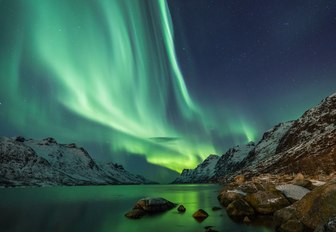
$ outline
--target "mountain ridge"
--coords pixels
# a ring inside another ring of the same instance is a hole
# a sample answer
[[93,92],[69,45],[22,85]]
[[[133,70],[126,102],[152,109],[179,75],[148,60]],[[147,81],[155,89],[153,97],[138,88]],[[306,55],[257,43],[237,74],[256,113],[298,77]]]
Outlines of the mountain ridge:
[[67,144],[60,144],[54,139],[50,137],[42,140],[26,139],[20,136],[15,138],[7,137],[0,137],[0,186],[26,186],[81,185],[97,185],[120,184],[152,184],[153,182],[139,175],[132,174],[124,169],[121,165],[113,163],[108,163],[98,164],[83,147],[77,147],[75,143]]
[[[214,175],[207,177],[208,182],[223,182],[230,181],[234,176],[243,174],[248,177],[265,173],[283,174],[296,173],[301,172],[310,175],[317,175],[320,173],[330,173],[336,170],[336,92],[324,99],[317,105],[304,112],[302,116],[295,120],[279,123],[264,133],[260,141],[253,146],[250,143],[250,150],[247,149],[248,145],[239,145],[229,149],[227,152],[221,155],[215,167]],[[176,179],[173,183],[178,183],[182,179],[186,180],[189,178],[188,173],[181,173],[180,177]],[[245,148],[244,152],[241,151],[243,146]]]

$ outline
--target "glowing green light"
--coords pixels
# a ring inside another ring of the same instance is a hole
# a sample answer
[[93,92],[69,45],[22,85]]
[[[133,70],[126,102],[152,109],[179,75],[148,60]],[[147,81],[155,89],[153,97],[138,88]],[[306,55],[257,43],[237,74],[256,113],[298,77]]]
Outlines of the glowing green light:
[[225,136],[246,135],[247,140],[254,140],[254,132],[246,123],[242,124],[238,120],[216,121],[213,112],[205,110],[193,101],[187,87],[176,57],[172,23],[166,1],[118,0],[84,1],[78,0],[69,1],[65,0],[52,1],[40,0],[30,1],[16,0],[22,12],[16,15],[16,20],[8,19],[4,21],[17,29],[7,33],[9,46],[1,47],[0,62],[1,76],[0,97],[5,98],[10,104],[5,113],[9,122],[25,133],[34,133],[42,136],[54,136],[68,142],[75,138],[83,142],[108,143],[113,156],[126,152],[145,156],[149,162],[180,171],[184,168],[193,168],[200,162],[198,157],[205,158],[208,154],[218,152],[212,140],[210,128],[214,127]]

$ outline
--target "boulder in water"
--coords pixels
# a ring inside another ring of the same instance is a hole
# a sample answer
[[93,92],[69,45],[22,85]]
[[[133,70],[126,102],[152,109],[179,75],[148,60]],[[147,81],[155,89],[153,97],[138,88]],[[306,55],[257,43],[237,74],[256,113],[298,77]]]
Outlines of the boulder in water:
[[139,200],[135,205],[132,210],[126,213],[125,216],[129,218],[136,219],[140,218],[145,215],[148,214],[153,214],[166,211],[175,207],[177,205],[163,198],[153,198],[147,197],[149,198],[144,198]]
[[192,216],[198,221],[200,222],[204,220],[209,216],[207,212],[202,209],[199,209],[199,210],[195,212]]

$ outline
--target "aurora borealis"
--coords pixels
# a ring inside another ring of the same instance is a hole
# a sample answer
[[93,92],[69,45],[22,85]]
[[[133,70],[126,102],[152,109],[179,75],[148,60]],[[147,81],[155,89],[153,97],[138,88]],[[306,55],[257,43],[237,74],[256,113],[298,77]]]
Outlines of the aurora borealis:
[[[67,0],[49,1],[1,0],[0,5],[0,115],[2,135],[21,135],[38,138],[51,136],[64,143],[75,142],[88,149],[91,155],[100,160],[111,160],[122,163],[127,169],[129,161],[141,157],[145,162],[180,172],[184,168],[192,168],[211,153],[222,154],[228,147],[260,138],[262,133],[278,122],[297,118],[305,110],[335,90],[336,78],[334,31],[329,29],[335,26],[335,18],[330,16],[336,4],[328,0],[324,3],[292,1],[279,8],[269,3],[261,4],[261,9],[233,1],[229,2],[197,0],[190,1],[138,0],[109,0],[93,1]],[[273,16],[266,9],[272,9],[278,18],[268,21],[264,18]],[[263,10],[263,15],[244,19],[243,14],[255,15]],[[306,15],[300,6],[309,11],[310,19],[305,22]],[[168,177],[156,172],[159,180]],[[268,30],[274,33],[273,37],[266,34]]]

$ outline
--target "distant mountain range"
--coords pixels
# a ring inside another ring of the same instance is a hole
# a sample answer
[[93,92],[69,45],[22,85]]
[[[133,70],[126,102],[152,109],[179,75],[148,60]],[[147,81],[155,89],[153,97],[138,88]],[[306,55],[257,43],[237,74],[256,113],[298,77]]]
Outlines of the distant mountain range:
[[119,184],[149,184],[154,182],[148,180],[141,176],[133,174],[125,170],[121,165],[113,163],[108,163],[100,164],[96,163],[86,150],[73,144],[58,144],[54,138],[47,138],[40,141],[31,139],[26,139],[22,137],[11,138],[7,137],[0,137],[0,186],[39,186],[62,185],[96,185]]
[[252,142],[246,145],[242,145],[236,146],[230,149],[224,154],[220,156],[211,155],[194,169],[184,169],[181,174],[173,183],[198,183],[221,182],[229,180],[235,176],[241,174],[248,176],[258,175],[263,173],[284,174],[296,173],[300,172],[309,175],[317,175],[321,173],[327,174],[336,171],[336,93],[324,99],[321,103],[305,112],[300,118],[296,120],[278,124],[263,134],[262,138],[256,145]]

